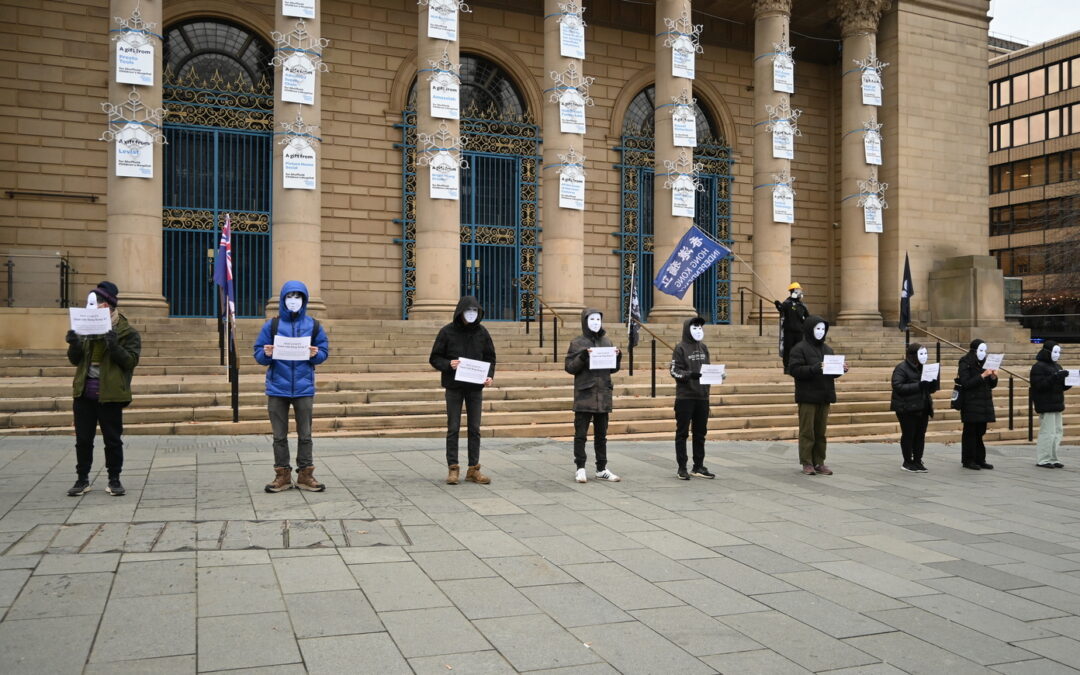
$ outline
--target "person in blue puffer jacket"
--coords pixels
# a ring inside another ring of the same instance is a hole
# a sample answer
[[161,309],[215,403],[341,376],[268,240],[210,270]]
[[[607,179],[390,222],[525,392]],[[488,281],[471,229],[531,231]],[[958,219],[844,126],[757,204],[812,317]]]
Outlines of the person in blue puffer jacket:
[[[316,492],[326,490],[314,477],[311,428],[312,424],[313,400],[315,392],[315,366],[325,361],[328,356],[328,340],[325,332],[316,320],[306,314],[308,299],[308,289],[301,281],[286,281],[280,292],[279,316],[265,323],[254,345],[254,358],[259,364],[267,366],[266,389],[269,418],[272,426],[275,479],[264,487],[267,492],[276,493],[294,487],[288,442],[288,422],[289,406],[293,407],[298,439],[296,456],[297,472],[295,487]],[[274,358],[275,335],[283,337],[311,337],[308,360],[283,360]]]

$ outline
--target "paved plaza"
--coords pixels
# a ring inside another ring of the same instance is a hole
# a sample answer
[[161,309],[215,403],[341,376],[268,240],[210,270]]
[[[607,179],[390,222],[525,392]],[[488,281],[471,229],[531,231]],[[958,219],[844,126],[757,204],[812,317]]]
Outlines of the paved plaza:
[[3,673],[185,673],[241,670],[271,673],[872,673],[1080,673],[1080,456],[1066,447],[1063,470],[1036,469],[1031,447],[991,447],[992,472],[960,469],[958,446],[933,445],[927,451],[928,474],[904,473],[895,444],[833,445],[829,454],[835,476],[801,476],[794,443],[713,443],[707,451],[716,480],[676,481],[671,442],[612,442],[610,466],[624,481],[574,483],[570,444],[543,439],[485,440],[481,460],[493,484],[447,486],[439,439],[316,438],[316,474],[328,491],[265,494],[262,486],[273,477],[268,437],[128,437],[123,498],[106,495],[103,466],[95,466],[94,491],[78,499],[64,496],[75,477],[72,437],[7,437],[0,439],[0,654]]

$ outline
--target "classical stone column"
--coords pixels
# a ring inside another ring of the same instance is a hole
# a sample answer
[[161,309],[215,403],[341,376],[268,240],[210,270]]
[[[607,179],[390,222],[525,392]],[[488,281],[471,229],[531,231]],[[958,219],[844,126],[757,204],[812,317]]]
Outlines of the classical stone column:
[[[162,215],[164,166],[161,143],[154,146],[154,170],[152,178],[120,177],[115,175],[115,142],[108,144],[106,264],[106,276],[118,286],[123,309],[138,308],[135,313],[146,315],[166,315],[168,306],[162,292],[163,260]],[[144,108],[154,110],[162,107],[162,41],[151,36],[156,60],[153,86],[136,86],[116,83],[115,78],[116,49],[114,43],[109,44],[108,94],[110,104],[121,106],[135,89]],[[136,27],[139,22],[131,20],[137,9],[146,30],[161,34],[162,0],[111,0],[109,7],[109,27],[115,27],[114,17],[127,21],[129,27]],[[162,129],[152,129],[156,133],[161,133]]]
[[[655,169],[653,211],[654,232],[653,247],[654,276],[672,253],[679,240],[693,224],[693,218],[672,216],[671,212],[672,202],[672,191],[664,186],[667,179],[665,162],[678,162],[681,155],[693,162],[694,148],[679,148],[674,145],[671,115],[667,113],[673,99],[682,95],[692,96],[694,80],[672,75],[672,47],[664,45],[674,34],[666,19],[678,22],[686,29],[691,26],[691,0],[656,0],[656,34],[654,46],[655,62],[655,101],[658,108],[654,116],[654,165]],[[673,323],[695,314],[692,289],[682,299],[654,290],[652,309],[647,317],[650,322]]]
[[[314,311],[325,311],[326,307],[321,297],[321,169],[323,153],[321,144],[312,142],[316,157],[316,190],[283,188],[283,153],[287,145],[279,142],[280,136],[274,139],[273,163],[272,260],[272,286],[267,305],[268,314],[277,314],[281,286],[288,280],[299,280],[307,286],[309,293],[308,307]],[[293,131],[318,135],[321,124],[321,74],[316,73],[315,95],[312,105],[284,101],[282,95],[283,77],[280,65],[275,72],[274,122],[278,131],[284,130],[283,123],[290,124]],[[277,2],[276,33],[287,38],[292,34],[294,47],[321,52],[320,44],[321,28],[320,14],[322,2],[316,4],[316,17],[301,22],[297,17],[282,16]],[[305,35],[297,35],[295,31],[302,31]],[[280,54],[287,57],[289,52],[285,51]]]
[[[574,155],[583,157],[583,134],[562,133],[560,126],[560,113],[558,99],[550,94],[559,94],[558,88],[544,94],[542,125],[543,131],[542,216],[542,244],[540,294],[546,303],[561,313],[572,315],[584,308],[584,211],[559,207],[560,173],[564,159]],[[583,60],[561,56],[559,23],[565,9],[580,12],[580,5],[572,0],[544,0],[544,81],[554,87],[550,73],[564,74],[571,68],[580,75],[583,71]]]
[[844,325],[882,326],[882,317],[878,305],[878,234],[866,232],[862,208],[859,204],[859,195],[863,192],[860,182],[877,176],[876,168],[865,163],[863,130],[867,122],[877,123],[877,106],[862,104],[862,72],[858,64],[876,58],[877,27],[881,14],[890,6],[890,0],[836,0],[834,10],[841,26],[843,45],[841,64],[842,79],[841,152],[840,212],[841,230],[841,295],[838,322]]
[[[460,260],[461,250],[460,227],[460,201],[434,198],[430,196],[430,168],[416,161],[415,243],[415,297],[408,316],[415,319],[449,319],[460,297]],[[446,57],[456,66],[460,64],[459,42],[428,38],[428,15],[430,2],[418,3],[417,68],[424,69]],[[461,138],[459,120],[433,118],[430,113],[430,86],[422,72],[418,77],[416,103],[416,129],[418,138],[423,134],[438,134],[442,124],[453,139]],[[418,161],[425,150],[419,141],[416,150]]]
[[[772,137],[767,123],[770,119],[770,109],[790,108],[790,94],[773,90],[773,62],[777,45],[787,45],[788,39],[792,0],[755,0],[755,51],[753,109],[754,113],[753,164],[754,187],[753,198],[753,264],[757,273],[753,281],[753,290],[762,296],[783,300],[787,286],[791,283],[791,224],[773,221],[773,185],[778,174],[790,176],[791,160],[774,158],[772,151]],[[766,310],[771,317],[774,308],[766,305]],[[753,315],[758,314],[755,301]]]

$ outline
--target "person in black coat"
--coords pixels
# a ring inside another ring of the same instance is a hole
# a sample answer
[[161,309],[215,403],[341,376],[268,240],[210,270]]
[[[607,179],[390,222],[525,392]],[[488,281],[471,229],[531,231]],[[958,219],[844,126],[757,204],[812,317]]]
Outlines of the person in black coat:
[[621,350],[615,347],[616,359],[614,368],[591,368],[590,355],[593,348],[610,348],[615,346],[603,328],[603,316],[599,309],[585,308],[581,314],[582,334],[572,340],[565,357],[564,368],[567,373],[574,375],[574,446],[575,480],[579,483],[587,483],[587,473],[585,469],[587,458],[585,449],[590,423],[593,428],[593,444],[596,468],[595,479],[616,482],[622,479],[607,467],[607,431],[610,413],[613,409],[613,386],[611,375],[621,368]]
[[956,381],[961,387],[961,419],[963,424],[962,439],[962,467],[969,469],[993,469],[993,465],[986,462],[983,438],[988,424],[996,420],[992,391],[998,382],[997,371],[983,368],[988,351],[988,345],[981,339],[975,339],[970,343],[968,353],[959,360]]
[[789,297],[782,302],[774,300],[774,304],[780,315],[780,332],[781,336],[780,349],[785,373],[787,375],[791,350],[803,338],[803,325],[809,314],[809,310],[802,301],[803,293],[801,286],[798,282],[794,282],[788,286]]
[[[676,419],[675,446],[678,479],[689,480],[691,476],[712,479],[716,476],[704,466],[705,442],[710,411],[710,385],[701,383],[703,365],[710,365],[710,356],[708,348],[704,342],[704,318],[697,316],[684,320],[682,340],[674,349],[670,366],[670,373],[676,382],[674,410]],[[692,449],[693,466],[687,472],[687,437],[693,432]]]
[[1037,354],[1035,362],[1030,371],[1030,393],[1034,408],[1040,417],[1039,433],[1037,443],[1037,466],[1044,468],[1061,468],[1065,466],[1058,460],[1057,451],[1063,436],[1064,392],[1072,387],[1064,385],[1068,372],[1058,362],[1061,355],[1061,347],[1056,342],[1047,340]]
[[[803,339],[793,347],[788,365],[788,373],[795,379],[795,400],[798,405],[799,431],[799,450],[802,472],[807,475],[832,475],[833,471],[825,464],[827,440],[827,423],[830,404],[836,402],[835,381],[836,375],[824,375],[824,355],[833,355],[833,350],[824,342],[828,329],[828,324],[823,318],[811,315],[804,323]],[[844,372],[849,370],[845,361]]]
[[922,461],[926,432],[929,420],[933,415],[932,394],[940,388],[940,380],[926,381],[922,379],[923,367],[928,359],[927,349],[919,343],[912,343],[907,346],[905,360],[895,367],[891,379],[892,393],[890,409],[895,412],[901,428],[900,444],[903,457],[902,469],[911,472],[928,472]]
[[[462,403],[466,405],[468,438],[468,470],[465,480],[481,484],[489,484],[491,479],[481,473],[479,461],[481,414],[483,402],[483,389],[492,383],[495,370],[496,353],[490,334],[481,324],[484,312],[476,299],[470,295],[460,299],[453,316],[453,321],[440,329],[429,357],[429,363],[441,373],[441,384],[444,388],[447,411],[446,457],[449,471],[446,483],[454,485],[459,482],[458,444]],[[459,381],[454,378],[461,358],[489,362],[488,375],[483,384]]]

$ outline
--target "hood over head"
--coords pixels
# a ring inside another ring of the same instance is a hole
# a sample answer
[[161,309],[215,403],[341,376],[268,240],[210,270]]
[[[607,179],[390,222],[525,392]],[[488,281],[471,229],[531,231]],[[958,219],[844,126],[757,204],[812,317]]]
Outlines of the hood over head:
[[1053,361],[1051,354],[1054,347],[1059,345],[1056,341],[1050,340],[1045,340],[1041,349],[1036,355],[1036,360],[1052,363]]
[[592,314],[598,314],[603,318],[603,313],[601,310],[594,308],[586,308],[582,310],[581,317],[581,326],[583,335],[591,335],[602,336],[606,334],[606,330],[603,328],[597,333],[595,333],[588,328],[588,317]]
[[969,349],[968,356],[982,364],[982,360],[979,360],[976,354],[977,349],[980,345],[985,344],[984,340],[976,338],[977,339],[973,339],[969,345]]
[[824,341],[824,337],[821,341],[814,339],[814,327],[819,323],[825,323],[825,337],[827,337],[829,328],[829,324],[823,317],[813,315],[808,316],[803,325],[804,339],[816,344],[820,344]]
[[919,366],[917,353],[924,346],[917,342],[912,342],[907,346],[904,359],[916,366]]
[[[460,298],[453,315],[453,322],[463,326],[471,325],[475,326],[480,324],[484,316],[484,312],[480,304],[474,296],[464,296]],[[477,321],[473,324],[466,324],[463,315],[467,309],[474,309],[478,311]]]
[[694,316],[696,317],[691,317],[685,320],[683,324],[682,341],[691,344],[696,342],[690,333],[691,326],[703,326],[705,322],[704,318],[700,316]]
[[289,317],[290,313],[285,304],[285,298],[288,293],[295,292],[301,293],[303,297],[303,303],[300,310],[296,314],[297,318],[305,316],[309,298],[309,293],[306,285],[301,281],[291,280],[284,283],[281,289],[279,297],[279,313],[282,318]]

